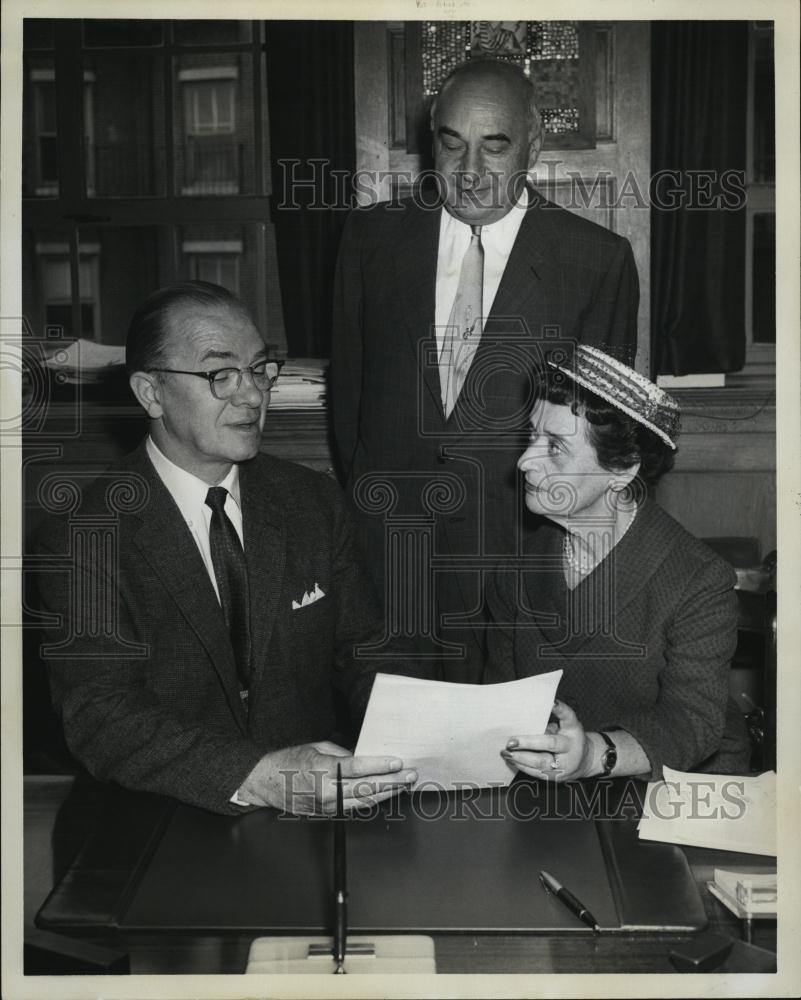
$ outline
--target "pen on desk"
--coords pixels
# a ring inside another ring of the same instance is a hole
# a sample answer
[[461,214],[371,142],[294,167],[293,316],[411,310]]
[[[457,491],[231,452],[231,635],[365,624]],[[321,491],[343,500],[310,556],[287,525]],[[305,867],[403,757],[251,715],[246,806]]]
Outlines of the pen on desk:
[[341,767],[338,762],[337,766],[336,813],[334,821],[334,881],[335,903],[335,929],[333,955],[335,963],[335,974],[345,974],[344,962],[346,953],[347,925],[347,878],[346,855],[346,819],[344,810]]
[[583,903],[546,871],[542,870],[539,876],[541,883],[546,891],[555,895],[566,907],[573,914],[597,933],[601,930],[595,918]]

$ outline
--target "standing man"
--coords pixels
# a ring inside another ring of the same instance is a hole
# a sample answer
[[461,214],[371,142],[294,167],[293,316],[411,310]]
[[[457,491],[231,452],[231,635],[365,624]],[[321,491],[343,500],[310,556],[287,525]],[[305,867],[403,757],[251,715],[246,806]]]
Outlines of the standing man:
[[[45,611],[55,615],[47,649],[53,695],[71,752],[96,776],[226,814],[265,804],[298,812],[329,811],[335,806],[336,762],[341,763],[346,805],[372,804],[397,792],[416,777],[393,758],[356,758],[330,740],[337,727],[337,694],[347,701],[356,720],[365,708],[374,673],[355,653],[355,645],[374,639],[378,622],[339,490],[328,477],[258,453],[271,388],[280,372],[241,301],[220,286],[191,281],[158,290],[135,312],[125,352],[132,390],[149,418],[149,434],[140,447],[86,490],[68,523],[51,523],[38,552],[70,564],[70,572],[43,573],[39,587]],[[73,486],[66,473],[58,495],[68,497]]]
[[[359,509],[368,552],[395,639],[410,644],[448,680],[474,682],[480,678],[484,653],[483,579],[492,564],[518,551],[514,453],[525,438],[533,391],[532,370],[546,350],[578,342],[602,346],[631,364],[636,348],[638,279],[629,241],[547,202],[526,182],[543,142],[531,81],[514,65],[489,59],[470,61],[456,68],[444,83],[430,113],[440,200],[426,203],[421,192],[400,204],[382,204],[352,213],[344,231],[338,263],[332,368],[334,431],[342,473]],[[432,577],[420,572],[418,586],[384,554],[389,546],[385,522],[367,509],[381,477],[393,499],[389,515],[433,520]],[[449,500],[432,504],[430,490],[439,482]]]

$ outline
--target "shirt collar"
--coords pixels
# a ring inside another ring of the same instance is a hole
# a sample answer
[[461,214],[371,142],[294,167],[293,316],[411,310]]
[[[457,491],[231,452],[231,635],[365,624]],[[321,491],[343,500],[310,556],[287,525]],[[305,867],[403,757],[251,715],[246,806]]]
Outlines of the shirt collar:
[[[488,246],[508,258],[529,204],[528,186],[524,186],[519,199],[505,216],[491,224],[482,226],[481,231],[481,241],[484,248]],[[440,231],[441,246],[447,240],[462,238],[470,234],[470,225],[455,218],[443,206]]]
[[[157,472],[181,511],[186,517],[190,511],[195,511],[204,504],[209,490],[209,485],[194,475],[183,469],[167,458],[149,435],[146,442],[146,450]],[[227,475],[218,485],[224,487],[241,510],[241,506],[238,464],[233,464]]]

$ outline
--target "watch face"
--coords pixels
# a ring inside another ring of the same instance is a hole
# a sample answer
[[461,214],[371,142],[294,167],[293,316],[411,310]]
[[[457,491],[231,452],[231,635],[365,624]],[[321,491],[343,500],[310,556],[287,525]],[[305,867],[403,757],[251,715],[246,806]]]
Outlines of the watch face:
[[617,762],[617,750],[614,748],[608,748],[603,755],[603,765],[604,771],[607,775],[613,770]]

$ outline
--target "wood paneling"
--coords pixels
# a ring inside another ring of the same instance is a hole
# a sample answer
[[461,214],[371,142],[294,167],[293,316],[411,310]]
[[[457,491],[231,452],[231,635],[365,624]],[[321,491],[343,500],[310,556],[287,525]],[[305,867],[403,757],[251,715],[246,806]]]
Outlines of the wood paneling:
[[776,483],[775,398],[769,391],[725,390],[676,392],[683,409],[682,430],[674,469],[658,484],[657,497],[666,510],[695,535],[702,537],[742,536],[758,538],[762,556],[776,547]]
[[405,149],[407,145],[407,109],[405,79],[405,32],[402,24],[390,24],[387,29],[387,37],[389,72],[389,144],[391,149]]
[[596,141],[611,141],[614,137],[614,31],[611,24],[597,26],[595,34],[595,54],[596,64],[595,68],[596,110]]

